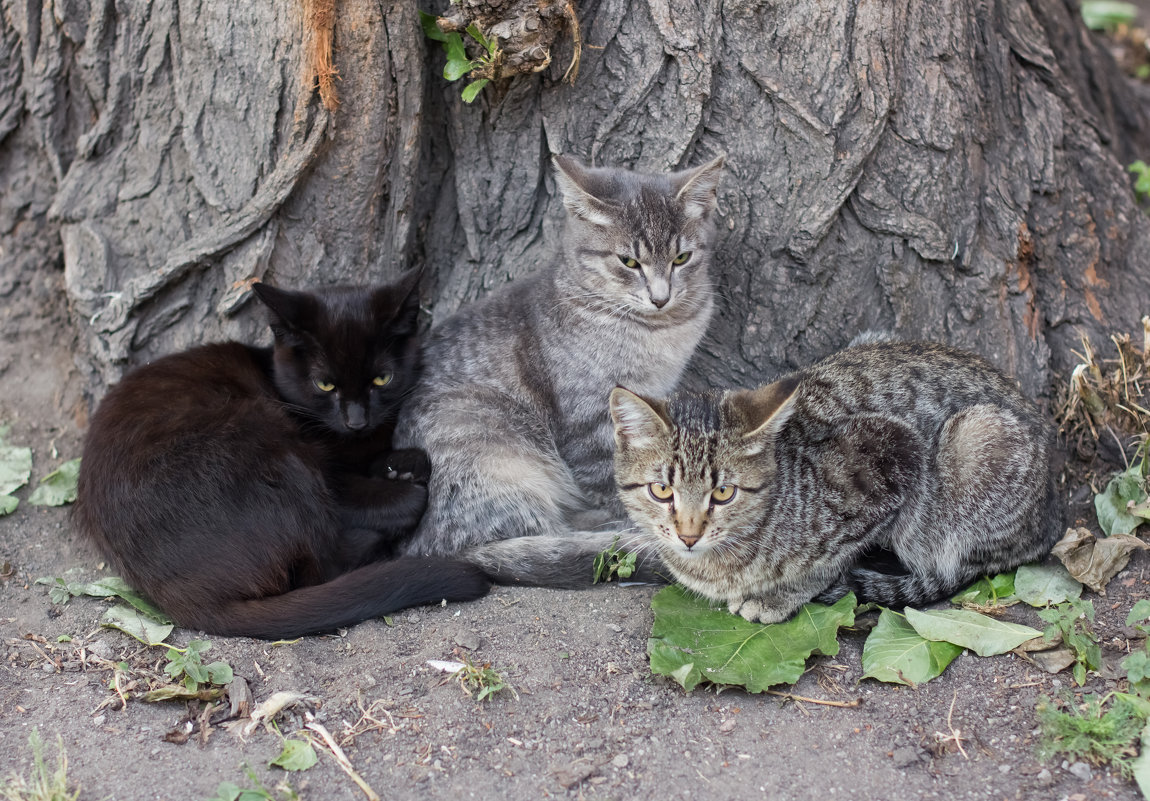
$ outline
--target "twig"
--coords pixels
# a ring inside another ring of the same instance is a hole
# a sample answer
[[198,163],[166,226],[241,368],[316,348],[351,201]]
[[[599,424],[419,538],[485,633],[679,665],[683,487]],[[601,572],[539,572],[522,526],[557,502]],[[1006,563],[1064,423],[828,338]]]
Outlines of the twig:
[[952,722],[952,717],[957,697],[957,693],[955,690],[948,713],[947,722],[948,729],[951,731],[950,735],[944,735],[940,732],[934,733],[940,743],[945,743],[949,741],[954,742],[964,759],[970,760],[962,745],[963,737],[960,730],[953,727]]
[[811,698],[782,691],[772,690],[766,690],[766,694],[782,697],[794,701],[798,701],[821,705],[843,708],[854,708],[860,706],[862,702],[862,698],[857,698],[851,701],[837,701]]
[[574,85],[579,69],[581,59],[582,37],[574,3],[569,0],[565,8],[570,22],[573,41],[573,54],[572,59],[562,79]]
[[321,737],[328,748],[333,754],[338,764],[360,788],[371,801],[381,801],[380,797],[362,778],[353,768],[350,762],[341,748],[323,725],[312,719],[305,724],[307,728],[315,732]]

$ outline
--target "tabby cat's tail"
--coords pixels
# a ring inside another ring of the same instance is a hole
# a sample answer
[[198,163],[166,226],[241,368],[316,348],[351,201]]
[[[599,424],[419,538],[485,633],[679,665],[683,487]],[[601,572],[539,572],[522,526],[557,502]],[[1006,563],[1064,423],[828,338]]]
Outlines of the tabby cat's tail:
[[225,636],[245,636],[262,639],[283,639],[334,630],[414,606],[449,601],[471,601],[484,596],[491,584],[480,569],[459,560],[440,558],[405,557],[388,561],[375,562],[343,574],[326,583],[298,588],[276,596],[224,602],[218,607],[175,615],[182,625]]
[[[593,531],[561,536],[545,535],[517,537],[476,546],[461,554],[461,558],[481,569],[493,582],[503,585],[535,586],[562,589],[583,589],[593,585],[595,559],[602,553],[614,549],[628,551],[629,537],[624,531]],[[657,558],[639,558],[635,572],[626,580],[665,583],[668,579]]]

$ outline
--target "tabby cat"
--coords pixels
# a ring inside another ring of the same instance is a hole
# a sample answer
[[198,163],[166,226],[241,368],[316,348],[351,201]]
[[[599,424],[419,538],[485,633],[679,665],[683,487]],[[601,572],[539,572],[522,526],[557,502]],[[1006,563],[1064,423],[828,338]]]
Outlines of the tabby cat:
[[[713,306],[709,269],[715,229],[713,215],[723,158],[695,169],[664,175],[648,175],[617,168],[587,168],[571,157],[556,157],[556,180],[567,210],[562,252],[549,267],[521,279],[461,310],[433,330],[424,356],[427,368],[415,393],[419,401],[403,408],[396,434],[399,445],[425,449],[432,463],[428,511],[406,552],[415,555],[463,554],[498,581],[560,586],[588,586],[593,556],[613,541],[610,527],[626,519],[614,486],[612,429],[605,402],[612,387],[622,382],[654,395],[672,391],[707,327]],[[575,537],[577,529],[607,526]]]
[[1038,412],[1007,378],[978,356],[938,344],[885,341],[872,338],[759,389],[676,395],[667,401],[646,400],[623,388],[614,389],[609,402],[617,441],[616,469],[621,498],[650,545],[680,583],[751,621],[781,622],[812,598],[831,602],[853,589],[861,600],[890,605],[919,604],[946,597],[978,577],[1010,569],[1047,553],[1062,532],[1062,507],[1050,478],[1051,431]]
[[426,457],[418,451],[391,451],[390,439],[397,408],[418,378],[416,273],[391,286],[292,292],[257,283],[253,290],[269,308],[275,348],[257,348],[234,342],[209,345],[162,358],[131,373],[109,392],[94,414],[85,444],[75,513],[78,525],[131,585],[152,599],[181,625],[214,633],[274,639],[330,630],[412,605],[482,597],[489,583],[475,567],[443,558],[386,560],[419,521],[426,504]]

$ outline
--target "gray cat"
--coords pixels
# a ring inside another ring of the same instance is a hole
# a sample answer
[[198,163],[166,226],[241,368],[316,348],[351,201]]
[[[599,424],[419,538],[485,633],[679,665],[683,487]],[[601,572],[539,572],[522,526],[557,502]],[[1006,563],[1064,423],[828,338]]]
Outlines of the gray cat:
[[982,575],[1006,570],[1046,554],[1062,532],[1062,506],[1055,494],[1050,467],[1051,431],[1038,412],[1005,376],[973,354],[936,344],[884,341],[868,336],[861,343],[759,389],[676,395],[668,401],[650,401],[620,387],[609,399],[617,441],[616,468],[622,501],[672,575],[686,587],[751,620],[767,623],[785,620],[810,599],[833,601],[853,589],[861,600],[890,605],[920,604],[946,597]]
[[653,395],[671,392],[707,328],[713,305],[709,268],[715,231],[713,217],[723,158],[696,169],[664,175],[646,175],[621,169],[584,167],[571,157],[556,157],[556,180],[567,210],[562,252],[552,265],[460,310],[433,330],[425,350],[425,373],[398,422],[397,447],[425,449],[432,463],[428,509],[406,552],[412,555],[464,554],[498,581],[581,587],[591,583],[590,559],[613,540],[609,530],[575,536],[579,529],[626,520],[614,486],[612,428],[606,405],[610,390],[621,382]]

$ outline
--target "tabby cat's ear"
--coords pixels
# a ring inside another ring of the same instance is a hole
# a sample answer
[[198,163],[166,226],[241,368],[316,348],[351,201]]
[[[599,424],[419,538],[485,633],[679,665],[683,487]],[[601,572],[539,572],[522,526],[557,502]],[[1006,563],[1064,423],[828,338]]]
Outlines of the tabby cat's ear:
[[287,333],[299,333],[310,330],[315,321],[316,308],[314,299],[310,294],[282,289],[260,282],[252,285],[253,291],[269,310],[269,323],[278,341]]
[[796,376],[788,376],[775,382],[753,390],[738,390],[728,394],[728,402],[740,412],[746,427],[744,439],[748,455],[753,455],[762,451],[772,442],[778,431],[793,412],[793,400],[799,381]]
[[725,160],[725,155],[721,155],[709,163],[700,167],[676,173],[670,176],[672,184],[676,191],[676,199],[682,202],[687,217],[695,219],[705,218],[715,209],[717,202],[717,190]]
[[422,276],[422,268],[416,267],[401,275],[394,283],[375,288],[372,293],[372,307],[378,325],[385,326],[394,336],[412,336],[417,332],[420,297],[420,283]]
[[649,401],[622,387],[616,387],[611,393],[609,402],[610,412],[614,425],[616,445],[621,450],[626,448],[641,449],[649,447],[665,439],[669,433],[669,423],[666,418],[666,412],[661,403]]
[[613,219],[611,206],[593,195],[590,190],[590,183],[586,168],[576,159],[567,155],[556,155],[553,160],[556,167],[555,177],[557,185],[563,197],[564,203],[569,213],[591,224],[604,227],[610,225]]

